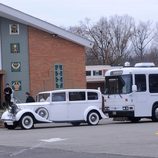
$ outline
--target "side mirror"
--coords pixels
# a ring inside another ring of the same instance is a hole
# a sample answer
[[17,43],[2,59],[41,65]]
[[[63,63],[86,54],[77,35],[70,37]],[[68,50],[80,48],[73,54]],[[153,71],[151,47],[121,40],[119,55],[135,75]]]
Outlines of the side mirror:
[[137,85],[132,85],[132,92],[136,92],[137,90]]

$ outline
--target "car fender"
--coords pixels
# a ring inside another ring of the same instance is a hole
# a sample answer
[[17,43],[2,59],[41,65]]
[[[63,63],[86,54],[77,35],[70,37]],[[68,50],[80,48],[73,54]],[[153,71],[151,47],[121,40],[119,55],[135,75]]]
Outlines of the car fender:
[[49,120],[42,117],[32,110],[28,109],[23,109],[19,111],[16,115],[16,121],[19,121],[23,115],[27,113],[31,113],[37,121],[42,122],[52,122],[50,121]]
[[87,108],[84,112],[84,120],[87,121],[87,116],[89,112],[94,110],[98,112],[103,120],[103,118],[107,118],[107,116],[102,112],[103,111],[98,108],[99,107],[94,106],[91,106]]
[[1,120],[5,120],[9,119],[8,115],[9,117],[9,113],[10,112],[7,111],[3,112],[3,113],[1,117]]

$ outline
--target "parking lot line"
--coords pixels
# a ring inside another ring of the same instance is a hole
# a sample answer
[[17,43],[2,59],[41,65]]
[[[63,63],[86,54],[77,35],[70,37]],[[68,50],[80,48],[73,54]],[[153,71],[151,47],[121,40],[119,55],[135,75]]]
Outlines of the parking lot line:
[[54,142],[63,141],[68,139],[56,138],[51,138],[49,139],[41,139],[40,141],[49,143]]

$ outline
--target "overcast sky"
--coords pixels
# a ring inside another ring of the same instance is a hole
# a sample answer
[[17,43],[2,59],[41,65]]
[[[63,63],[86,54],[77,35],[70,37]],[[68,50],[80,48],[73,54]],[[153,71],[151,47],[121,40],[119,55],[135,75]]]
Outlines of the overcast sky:
[[137,21],[141,20],[142,21],[146,21],[150,20],[153,22],[158,22],[158,0],[0,0],[0,3],[7,5],[21,11],[41,19],[49,22],[55,25],[65,27],[79,25],[80,21],[84,21],[85,17],[90,19],[94,22],[98,21],[101,17],[107,17],[107,18],[114,15],[125,15],[127,14],[133,17]]

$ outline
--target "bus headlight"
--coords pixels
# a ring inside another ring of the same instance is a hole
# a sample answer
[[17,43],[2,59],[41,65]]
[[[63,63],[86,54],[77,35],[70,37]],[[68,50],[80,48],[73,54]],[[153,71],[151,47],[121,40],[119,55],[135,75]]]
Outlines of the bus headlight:
[[129,107],[127,106],[123,106],[122,109],[125,110],[129,110]]
[[124,110],[128,110],[126,111],[130,110],[134,110],[133,106],[123,106],[122,109]]
[[104,106],[104,111],[108,111],[109,109],[109,107],[107,105],[105,108]]

